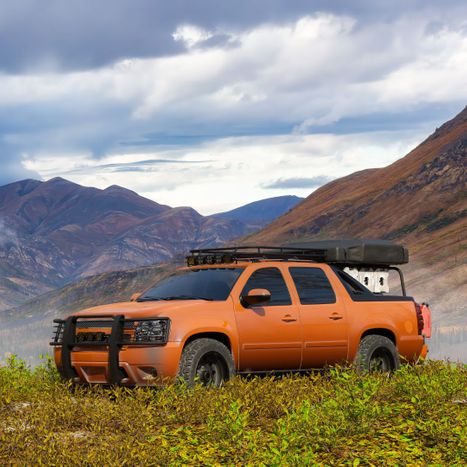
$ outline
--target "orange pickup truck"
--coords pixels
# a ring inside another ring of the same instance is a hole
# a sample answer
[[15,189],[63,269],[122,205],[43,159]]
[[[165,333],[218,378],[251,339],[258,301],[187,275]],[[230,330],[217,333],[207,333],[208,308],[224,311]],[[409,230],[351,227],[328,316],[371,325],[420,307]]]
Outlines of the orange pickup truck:
[[[391,371],[399,367],[401,357],[410,363],[426,355],[425,335],[429,335],[429,329],[425,329],[421,306],[406,295],[402,273],[394,265],[408,262],[408,252],[404,247],[381,241],[331,241],[278,247],[237,247],[217,249],[193,250],[187,258],[188,265],[128,302],[99,306],[76,313],[63,320],[56,320],[53,342],[56,366],[63,377],[78,383],[137,385],[154,385],[182,377],[189,385],[198,380],[201,384],[219,386],[235,374],[308,370],[352,361],[362,370]],[[402,295],[388,295],[389,270],[394,270],[400,276]]]

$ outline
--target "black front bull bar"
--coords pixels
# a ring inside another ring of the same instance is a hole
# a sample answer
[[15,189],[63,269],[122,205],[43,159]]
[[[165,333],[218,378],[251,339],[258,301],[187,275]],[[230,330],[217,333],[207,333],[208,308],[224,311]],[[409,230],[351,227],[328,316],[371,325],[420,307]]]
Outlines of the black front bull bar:
[[[109,375],[108,380],[108,384],[119,384],[126,376],[120,367],[119,354],[122,346],[126,345],[137,346],[157,346],[166,344],[169,332],[170,320],[167,318],[149,318],[127,319],[122,315],[108,316],[110,315],[88,315],[84,316],[70,316],[64,320],[58,319],[53,320],[56,326],[56,330],[54,340],[49,345],[56,346],[61,346],[61,369],[59,369],[60,374],[66,379],[72,379],[79,378],[71,362],[71,354],[75,346],[84,347],[100,347],[104,346],[108,347],[108,371]],[[124,329],[134,329],[134,322],[154,321],[155,320],[166,322],[164,335],[161,340],[157,341],[153,340],[146,340],[136,341],[130,337],[124,335]],[[76,334],[77,325],[79,320],[84,320],[85,326],[93,327],[110,327],[111,331],[104,341],[76,341]],[[97,319],[101,321],[94,321]]]

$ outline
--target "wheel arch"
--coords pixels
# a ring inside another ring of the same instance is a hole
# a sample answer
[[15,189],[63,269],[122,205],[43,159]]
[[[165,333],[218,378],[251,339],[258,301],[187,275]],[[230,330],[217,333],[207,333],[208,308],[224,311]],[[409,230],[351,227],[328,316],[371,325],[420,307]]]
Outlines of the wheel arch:
[[224,332],[216,331],[201,331],[199,332],[195,332],[186,337],[183,343],[183,349],[190,343],[197,339],[204,338],[208,338],[216,340],[220,342],[226,346],[232,354],[234,354],[232,346],[232,342],[230,336]]
[[367,329],[362,333],[360,337],[359,342],[361,342],[363,338],[369,335],[380,335],[386,337],[391,340],[396,347],[397,347],[397,338],[395,333],[393,330],[386,328],[370,328],[368,329]]

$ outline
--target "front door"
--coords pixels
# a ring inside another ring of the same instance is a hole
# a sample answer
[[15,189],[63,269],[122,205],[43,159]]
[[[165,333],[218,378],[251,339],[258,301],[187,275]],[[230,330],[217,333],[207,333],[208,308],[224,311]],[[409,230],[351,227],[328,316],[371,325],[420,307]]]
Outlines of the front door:
[[299,300],[300,317],[303,335],[303,350],[302,369],[316,368],[341,362],[346,360],[348,351],[348,324],[345,307],[341,300],[335,293],[331,284],[324,270],[319,267],[300,266],[288,268],[294,283]]
[[[279,268],[275,267],[258,267],[250,276],[242,288],[235,306],[236,319],[239,338],[239,366],[241,371],[290,370],[300,368],[302,343],[298,308],[292,301],[288,287]],[[245,295],[252,289],[267,289],[271,294],[271,299],[267,303],[246,308],[240,303],[240,296]]]

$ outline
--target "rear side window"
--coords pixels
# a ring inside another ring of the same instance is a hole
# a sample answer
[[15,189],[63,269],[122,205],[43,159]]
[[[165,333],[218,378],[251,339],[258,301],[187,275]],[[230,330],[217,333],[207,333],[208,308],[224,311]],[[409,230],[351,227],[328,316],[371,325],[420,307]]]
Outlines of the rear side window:
[[267,289],[271,294],[271,300],[264,305],[267,306],[291,305],[291,298],[285,281],[279,269],[275,268],[264,268],[256,271],[249,278],[242,292],[242,296],[247,294],[251,289]]
[[316,268],[299,267],[295,268],[289,268],[290,273],[294,281],[299,297],[301,304],[328,304],[336,302],[335,294],[329,281],[323,270]]

